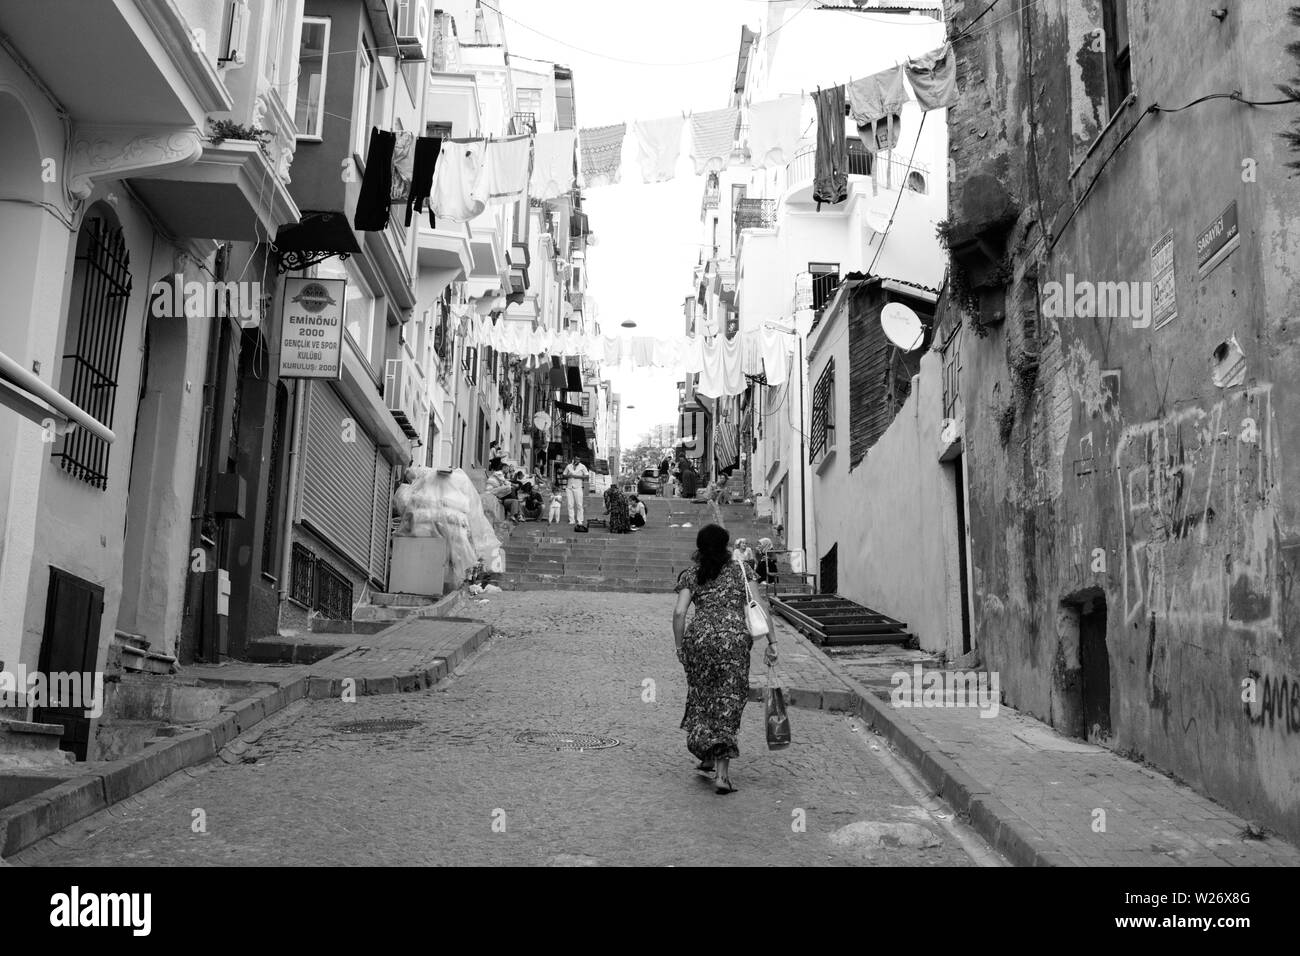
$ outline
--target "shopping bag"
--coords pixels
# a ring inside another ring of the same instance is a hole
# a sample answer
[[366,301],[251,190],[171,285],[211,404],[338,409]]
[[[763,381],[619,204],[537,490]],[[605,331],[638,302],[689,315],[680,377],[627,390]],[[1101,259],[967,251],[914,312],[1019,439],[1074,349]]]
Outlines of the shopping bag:
[[783,749],[791,744],[791,729],[782,687],[773,684],[769,670],[769,681],[764,693],[765,705],[765,720],[767,745],[770,750]]

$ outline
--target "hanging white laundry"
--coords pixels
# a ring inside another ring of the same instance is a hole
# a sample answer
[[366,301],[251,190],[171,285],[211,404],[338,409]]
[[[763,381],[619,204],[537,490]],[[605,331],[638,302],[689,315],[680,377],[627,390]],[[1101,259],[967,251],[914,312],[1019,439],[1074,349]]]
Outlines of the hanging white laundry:
[[739,119],[739,111],[736,107],[693,114],[689,117],[692,142],[690,153],[697,176],[720,171],[727,167],[733,147]]
[[680,150],[684,118],[679,115],[662,119],[637,121],[632,125],[638,147],[638,156],[644,183],[651,183],[668,181],[674,178]]
[[632,358],[634,367],[641,368],[653,365],[654,361],[654,339],[647,336],[638,336],[632,339]]
[[574,164],[577,139],[577,130],[570,129],[538,133],[534,140],[533,167],[529,186],[530,198],[541,200],[557,198],[571,191],[575,182]]
[[681,359],[683,371],[688,374],[700,374],[703,369],[703,346],[704,340],[703,336],[689,336],[681,346]]
[[762,168],[783,166],[792,160],[800,138],[799,124],[803,106],[803,94],[796,96],[782,97],[776,100],[752,104],[749,109],[749,133],[750,165],[755,168]]
[[743,393],[746,389],[743,368],[743,358],[739,338],[728,340],[723,336],[718,336],[704,346],[703,367],[697,387],[699,392],[707,397],[724,397]]
[[654,356],[654,364],[659,367],[664,368],[676,366],[680,361],[680,342],[675,339],[657,339],[655,343]]
[[457,222],[466,222],[475,218],[486,208],[488,185],[485,173],[486,141],[444,139],[435,169],[430,204],[437,219],[445,219]]
[[793,342],[793,336],[770,329],[764,329],[762,333],[761,346],[764,375],[769,386],[776,387],[785,383],[788,364],[788,358]]
[[748,330],[740,333],[738,337],[741,341],[742,353],[742,370],[744,375],[751,376],[756,376],[762,373],[761,354],[761,332],[757,330]]
[[615,336],[604,336],[602,341],[603,343],[603,360],[607,365],[616,366],[622,363],[622,338]]
[[505,204],[517,201],[527,188],[529,180],[529,165],[531,145],[531,138],[527,135],[488,141],[486,149],[486,169],[488,201],[495,204]]

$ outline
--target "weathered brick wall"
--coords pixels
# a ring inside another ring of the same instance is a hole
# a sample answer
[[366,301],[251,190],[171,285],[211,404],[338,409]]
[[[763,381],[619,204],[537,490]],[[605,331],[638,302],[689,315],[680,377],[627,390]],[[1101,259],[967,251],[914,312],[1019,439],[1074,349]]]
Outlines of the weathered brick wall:
[[[1279,137],[1294,112],[1215,99],[1181,112],[1143,114],[1151,104],[1177,108],[1207,93],[1242,90],[1249,99],[1277,99],[1274,84],[1297,72],[1284,47],[1291,40],[1282,0],[1232,8],[1224,22],[1180,5],[1128,0],[1134,102],[1111,117],[1093,31],[1102,21],[1098,0],[1047,0],[1011,17],[995,9],[957,49],[961,101],[948,114],[954,162],[949,237],[956,258],[986,286],[977,292],[988,335],[963,337],[963,394],[975,639],[989,665],[999,670],[1008,702],[1073,733],[1084,723],[1083,688],[1099,686],[1086,673],[1079,621],[1104,615],[1104,674],[1109,682],[1110,747],[1144,756],[1247,815],[1300,838],[1300,601],[1292,584],[1300,567],[1300,465],[1286,447],[1297,438],[1299,352],[1292,319],[1300,302],[1293,276],[1300,189],[1284,167],[1292,157]],[[1074,314],[1049,308],[1051,291],[1120,282],[1142,302],[1153,280],[1152,245],[1171,234],[1176,318],[1159,327],[1132,304],[1072,299]],[[1236,203],[1241,245],[1210,272],[1198,269],[1197,240],[1229,203]],[[1215,382],[1216,348],[1234,338],[1246,358],[1242,375]],[[947,4],[957,33],[986,2]]]

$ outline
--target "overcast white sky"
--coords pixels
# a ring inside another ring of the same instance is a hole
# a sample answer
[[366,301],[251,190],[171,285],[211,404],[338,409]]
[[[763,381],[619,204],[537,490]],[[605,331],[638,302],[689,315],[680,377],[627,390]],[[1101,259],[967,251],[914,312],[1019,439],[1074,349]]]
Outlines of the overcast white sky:
[[[498,0],[506,21],[506,42],[510,53],[561,63],[573,67],[579,128],[725,107],[733,84],[741,25],[758,26],[767,6],[760,0],[659,0],[651,4],[629,0]],[[683,149],[678,177],[667,183],[643,185],[632,148],[626,153],[621,185],[584,190],[585,207],[598,243],[589,253],[589,292],[598,300],[602,334],[670,336],[684,334],[682,302],[690,293],[691,272],[700,252],[702,177],[695,177]],[[624,402],[621,442],[624,449],[655,424],[676,422],[678,369],[624,368],[608,372]],[[616,61],[607,57],[652,63],[694,65],[648,66]],[[619,328],[625,317],[637,321],[638,329]]]

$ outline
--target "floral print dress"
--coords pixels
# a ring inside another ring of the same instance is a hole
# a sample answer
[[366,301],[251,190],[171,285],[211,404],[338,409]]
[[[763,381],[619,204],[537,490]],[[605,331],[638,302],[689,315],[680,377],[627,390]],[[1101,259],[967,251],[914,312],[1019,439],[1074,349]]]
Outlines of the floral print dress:
[[688,695],[681,727],[687,731],[687,747],[692,754],[702,761],[736,757],[739,753],[737,742],[743,708],[747,700],[751,642],[745,615],[746,598],[743,574],[752,580],[754,573],[731,560],[716,578],[700,587],[697,582],[698,566],[687,569],[679,576],[675,590],[689,589],[695,614],[684,635],[682,654],[688,682]]
[[619,488],[611,485],[604,494],[604,501],[608,517],[608,528],[611,533],[621,534],[630,532],[630,522],[628,500]]

